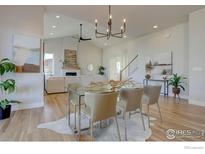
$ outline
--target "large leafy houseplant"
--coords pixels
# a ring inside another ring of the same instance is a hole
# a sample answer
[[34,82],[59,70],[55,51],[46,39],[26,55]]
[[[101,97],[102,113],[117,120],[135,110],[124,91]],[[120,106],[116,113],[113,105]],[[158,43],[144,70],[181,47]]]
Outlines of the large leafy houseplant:
[[181,88],[184,92],[185,90],[185,89],[183,85],[182,86],[183,82],[183,77],[179,75],[176,73],[177,74],[173,74],[172,76],[169,80],[169,85],[173,86],[172,87],[172,92],[173,92],[175,97],[180,94],[180,90]]
[[5,73],[14,72],[16,69],[16,65],[9,60],[8,58],[3,58],[5,59],[0,60],[0,89],[1,93],[0,94],[0,119],[2,119],[6,118],[10,116],[11,108],[10,103],[13,101],[9,101],[7,98],[8,94],[9,94],[15,91],[16,85],[15,80],[11,79],[7,79],[3,80],[3,75],[7,74]]

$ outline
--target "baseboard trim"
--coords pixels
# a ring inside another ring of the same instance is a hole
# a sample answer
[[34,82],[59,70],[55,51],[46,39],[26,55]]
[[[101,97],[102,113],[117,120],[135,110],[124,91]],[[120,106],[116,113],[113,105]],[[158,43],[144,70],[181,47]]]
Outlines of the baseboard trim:
[[[182,99],[184,99],[188,100],[188,96],[186,95],[180,95],[181,100]],[[169,94],[168,97],[174,98],[174,95],[173,94]],[[160,96],[165,96],[162,94],[160,94]],[[167,97],[166,95],[165,97]],[[178,98],[177,97],[177,99],[178,99]]]
[[24,103],[16,104],[12,104],[12,111],[22,110],[27,109],[39,108],[44,106],[44,102],[38,102],[34,103]]
[[205,102],[191,99],[188,100],[189,104],[191,104],[201,106],[205,106]]

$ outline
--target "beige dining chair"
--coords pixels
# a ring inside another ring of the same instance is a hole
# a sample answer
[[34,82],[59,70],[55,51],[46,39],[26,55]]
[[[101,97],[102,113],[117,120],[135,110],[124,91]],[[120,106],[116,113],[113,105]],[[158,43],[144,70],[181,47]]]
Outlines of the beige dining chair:
[[144,90],[143,103],[144,103],[147,105],[147,109],[148,123],[150,128],[150,117],[149,106],[152,105],[156,104],[158,109],[161,121],[162,123],[162,117],[159,104],[158,102],[161,90],[161,85],[146,85],[148,86],[144,86]]
[[116,124],[117,130],[117,132],[119,140],[121,140],[119,128],[117,118],[116,108],[117,100],[117,96],[118,96],[117,92],[108,92],[98,93],[90,92],[86,92],[85,95],[85,102],[86,106],[83,110],[84,113],[86,114],[90,121],[90,128],[91,138],[93,141],[93,124],[96,122],[106,120],[112,118],[113,118]]
[[[74,127],[76,130],[76,121],[77,117],[75,116],[77,116],[76,112],[77,114],[77,108],[79,104],[79,97],[75,94],[72,92],[70,92],[69,95],[70,102],[74,107]],[[71,83],[73,84],[69,84],[68,87],[69,88],[79,88],[80,86],[80,84],[78,83]],[[84,100],[81,100],[81,105],[85,105]]]
[[143,88],[122,88],[120,91],[120,99],[118,103],[118,108],[122,109],[123,115],[125,126],[125,140],[127,140],[127,134],[126,117],[126,113],[128,112],[130,118],[131,114],[130,113],[134,111],[135,114],[138,109],[141,117],[141,118],[144,130],[145,130],[144,119],[143,120],[142,109],[142,104],[141,100],[143,95]]

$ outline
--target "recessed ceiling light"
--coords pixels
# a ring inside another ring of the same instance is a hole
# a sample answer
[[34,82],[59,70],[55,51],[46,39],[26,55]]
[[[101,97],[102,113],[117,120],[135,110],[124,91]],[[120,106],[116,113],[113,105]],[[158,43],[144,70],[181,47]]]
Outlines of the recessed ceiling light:
[[51,27],[55,29],[57,27],[54,25]]
[[61,17],[58,15],[56,15],[56,18],[59,19]]
[[54,35],[54,33],[50,33],[50,35]]
[[158,28],[158,25],[154,25],[153,27],[154,29]]
[[122,37],[127,38],[127,36],[125,35]]

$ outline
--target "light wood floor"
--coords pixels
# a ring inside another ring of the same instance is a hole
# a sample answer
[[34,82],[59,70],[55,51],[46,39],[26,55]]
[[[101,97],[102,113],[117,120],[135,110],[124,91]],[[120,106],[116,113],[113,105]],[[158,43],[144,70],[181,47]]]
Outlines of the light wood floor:
[[[13,112],[10,119],[0,121],[0,140],[3,141],[73,141],[76,139],[71,135],[63,135],[44,129],[37,129],[37,124],[56,120],[65,116],[66,114],[66,110],[67,94],[54,94],[52,95],[45,95],[45,107],[41,108],[32,109]],[[163,118],[163,123],[160,123],[159,116],[156,106],[151,106],[150,110],[152,116],[158,118],[151,127],[152,131],[152,136],[147,141],[171,141],[166,138],[166,130],[171,128],[174,129],[199,130],[205,129],[205,107],[196,106],[188,104],[184,99],[179,103],[175,103],[172,98],[167,98],[161,97],[159,101]],[[205,137],[179,137],[173,140],[176,141],[204,141]],[[89,136],[83,136],[81,140],[90,140]]]

